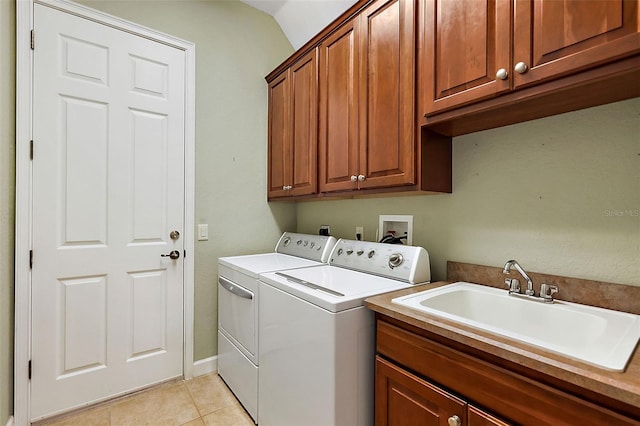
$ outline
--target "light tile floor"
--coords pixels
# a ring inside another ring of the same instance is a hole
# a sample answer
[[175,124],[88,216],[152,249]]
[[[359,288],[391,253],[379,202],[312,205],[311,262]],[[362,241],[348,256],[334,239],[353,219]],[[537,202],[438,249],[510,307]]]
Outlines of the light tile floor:
[[68,415],[35,423],[38,426],[128,426],[150,425],[157,426],[255,426],[252,420],[228,388],[215,372],[191,380],[167,383],[154,388],[90,408]]

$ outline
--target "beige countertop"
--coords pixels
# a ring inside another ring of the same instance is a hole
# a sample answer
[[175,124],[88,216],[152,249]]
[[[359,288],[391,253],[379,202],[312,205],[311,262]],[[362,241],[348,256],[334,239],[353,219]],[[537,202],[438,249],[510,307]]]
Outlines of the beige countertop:
[[534,371],[614,400],[640,409],[640,349],[636,348],[624,372],[613,372],[596,367],[523,343],[438,317],[392,303],[393,298],[445,285],[450,282],[435,282],[376,296],[366,299],[365,304],[369,309],[457,343],[470,347],[508,362],[514,363]]

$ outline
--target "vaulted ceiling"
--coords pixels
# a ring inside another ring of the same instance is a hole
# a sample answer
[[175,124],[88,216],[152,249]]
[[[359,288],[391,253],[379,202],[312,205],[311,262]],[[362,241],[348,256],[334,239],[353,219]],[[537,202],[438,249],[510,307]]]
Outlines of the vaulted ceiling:
[[357,0],[241,0],[241,1],[274,17],[293,47],[297,50],[332,21],[354,4]]

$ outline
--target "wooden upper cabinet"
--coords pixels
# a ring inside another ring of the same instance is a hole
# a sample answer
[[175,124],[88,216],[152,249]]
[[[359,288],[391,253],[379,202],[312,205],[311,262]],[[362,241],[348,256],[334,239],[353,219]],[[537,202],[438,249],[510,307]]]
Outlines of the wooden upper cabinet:
[[512,0],[465,1],[457,0],[425,0],[423,27],[424,44],[421,49],[423,62],[420,78],[424,79],[424,107],[427,115],[479,100],[491,97],[510,90],[510,83],[508,79],[502,80],[495,77],[499,69],[509,70],[510,68]]
[[479,1],[449,0],[426,0],[421,22],[424,44],[421,49],[420,77],[423,82],[423,113],[427,116],[489,98],[523,87],[559,78],[640,53],[640,32],[637,0],[495,0]]
[[320,127],[319,132],[320,192],[325,192],[388,187],[413,184],[415,180],[415,34],[414,0],[379,0],[373,2],[321,43],[319,56],[320,70]]
[[319,45],[319,78],[320,96],[319,131],[319,192],[346,190],[356,188],[356,184],[350,178],[358,174],[358,139],[357,52],[355,21],[351,20],[342,26]]
[[518,87],[562,76],[635,54],[640,52],[640,28],[638,0],[515,0],[514,27],[514,48],[513,65],[522,62],[527,65],[527,70],[522,74],[513,71],[514,86]]
[[292,135],[293,139],[291,145],[291,183],[293,187],[290,191],[292,196],[313,194],[317,192],[317,112],[318,106],[317,89],[318,85],[317,60],[317,51],[313,50],[291,67],[291,85],[292,89],[290,106],[292,106]]
[[269,114],[268,159],[269,165],[268,194],[269,198],[308,195],[317,193],[317,52],[313,50],[299,60],[269,84]]
[[268,87],[269,103],[268,142],[268,198],[288,196],[286,188],[288,176],[288,148],[290,141],[290,136],[289,125],[290,121],[289,112],[290,84],[289,71],[287,70],[270,83]]
[[377,188],[413,184],[415,180],[415,57],[415,0],[377,0],[360,13],[358,18],[359,56],[359,113],[359,188]]

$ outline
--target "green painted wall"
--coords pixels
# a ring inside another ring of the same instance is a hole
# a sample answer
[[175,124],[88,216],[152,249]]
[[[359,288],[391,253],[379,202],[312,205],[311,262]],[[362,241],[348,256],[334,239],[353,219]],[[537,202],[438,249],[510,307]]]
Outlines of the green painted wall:
[[424,246],[430,254],[434,279],[446,278],[446,260],[501,266],[509,259],[516,258],[526,270],[640,286],[640,98],[626,101],[455,138],[453,142],[454,189],[450,195],[379,198],[298,203],[298,232],[316,232],[320,224],[330,224],[334,236],[354,239],[355,226],[365,226],[365,240],[375,240],[379,214],[406,214],[414,216],[414,244]]

